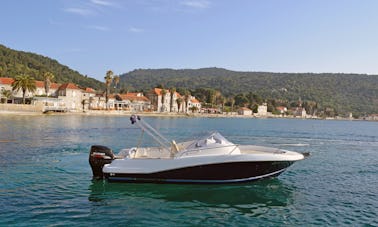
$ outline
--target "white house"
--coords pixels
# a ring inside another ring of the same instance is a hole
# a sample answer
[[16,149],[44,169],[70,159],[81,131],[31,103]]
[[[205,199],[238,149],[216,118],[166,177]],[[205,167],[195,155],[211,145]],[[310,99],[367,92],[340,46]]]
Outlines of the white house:
[[[191,112],[191,111],[195,112],[199,112],[201,109],[201,103],[193,96],[191,96],[188,102],[187,111],[187,112]],[[193,108],[194,106],[194,110]]]
[[165,96],[163,90],[163,89],[158,88],[154,88],[153,90],[148,93],[147,94],[148,99],[152,102],[151,103],[153,111],[160,112],[186,112],[195,107],[199,110],[201,109],[201,105],[199,101],[194,97],[190,96],[188,100],[187,106],[185,106],[185,99],[182,95],[177,92],[175,92],[171,96],[171,91],[164,88],[165,92]]
[[249,115],[247,116],[252,115],[252,110],[246,107],[242,107],[238,110],[238,114],[241,115]]
[[265,103],[261,104],[263,105],[258,105],[258,107],[256,115],[259,116],[267,116],[267,104]]

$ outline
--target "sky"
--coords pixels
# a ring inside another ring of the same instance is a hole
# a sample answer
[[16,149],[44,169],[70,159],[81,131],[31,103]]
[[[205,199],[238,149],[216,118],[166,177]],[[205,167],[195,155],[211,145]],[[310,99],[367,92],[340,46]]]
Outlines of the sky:
[[111,70],[117,75],[137,69],[155,69],[159,68],[190,69],[217,67],[237,71],[302,72],[315,72],[378,74],[378,1],[373,0],[184,0],[1,0],[0,29],[0,44],[13,49],[36,53],[52,58],[84,75],[103,80],[107,70]]

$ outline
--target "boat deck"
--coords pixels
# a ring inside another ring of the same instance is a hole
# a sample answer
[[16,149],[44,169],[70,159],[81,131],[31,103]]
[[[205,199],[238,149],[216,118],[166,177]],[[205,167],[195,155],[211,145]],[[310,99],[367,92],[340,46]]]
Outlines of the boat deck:
[[[176,157],[176,158],[185,156],[182,154],[191,153],[196,153],[197,155],[201,155],[201,149],[194,149],[186,150],[180,153],[172,153],[170,150],[159,147],[147,147],[143,148],[138,148],[128,156],[128,158],[135,159],[168,159]],[[277,148],[266,147],[251,145],[234,145],[231,147],[239,148],[237,152],[233,153],[233,152],[228,153],[231,155],[238,154],[260,154],[272,153],[281,154],[286,152],[282,150]],[[125,154],[121,154],[116,157],[119,158],[126,158]],[[231,152],[236,149],[230,149]],[[215,149],[213,148],[207,148],[210,149]],[[179,147],[182,148],[182,146]],[[240,149],[240,153],[239,152]]]

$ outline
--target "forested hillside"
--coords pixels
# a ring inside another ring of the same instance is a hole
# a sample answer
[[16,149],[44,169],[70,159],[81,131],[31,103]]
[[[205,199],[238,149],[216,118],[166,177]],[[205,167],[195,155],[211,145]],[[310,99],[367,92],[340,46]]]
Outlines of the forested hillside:
[[258,72],[239,72],[231,71],[219,68],[205,68],[196,70],[188,69],[181,70],[163,69],[150,69],[146,70],[140,69],[121,75],[121,83],[130,89],[135,90],[142,90],[146,91],[157,85],[162,85],[167,88],[173,87],[180,88],[180,87],[187,88],[192,90],[200,88],[212,88],[218,90],[226,97],[233,96],[242,93],[247,93],[251,92],[260,96],[265,99],[270,99],[283,100],[287,102],[291,102],[300,100],[316,102],[319,108],[332,108],[341,113],[346,113],[350,112],[362,114],[378,113],[378,75],[348,74],[334,74],[324,73],[320,74],[306,73],[280,73]]
[[[175,86],[178,90],[189,89],[194,95],[201,88],[207,88],[220,91],[223,97],[233,98],[242,96],[251,97],[256,95],[269,102],[284,103],[288,105],[299,100],[315,104],[317,109],[324,111],[328,108],[342,114],[352,113],[361,115],[374,113],[378,113],[378,75],[350,74],[336,74],[324,73],[320,74],[306,73],[280,73],[258,72],[239,72],[218,68],[206,68],[202,69],[185,69],[181,70],[165,69],[141,69],[120,75],[120,91],[130,90],[148,91],[152,88],[159,85],[169,89]],[[43,72],[52,72],[55,76],[54,82],[61,83],[72,82],[83,87],[91,87],[98,90],[104,90],[104,83],[92,78],[84,76],[52,59],[44,56],[32,53],[13,50],[0,44],[0,77],[14,77],[21,74],[27,74],[38,80],[43,80]]]
[[14,77],[21,74],[25,74],[29,75],[33,77],[37,80],[43,80],[43,72],[52,72],[55,77],[54,82],[60,83],[71,82],[79,85],[83,87],[91,87],[95,89],[103,89],[104,85],[99,81],[89,77],[81,75],[79,72],[73,70],[66,66],[62,65],[57,61],[47,57],[40,55],[32,53],[14,50],[6,47],[0,44],[0,77]]

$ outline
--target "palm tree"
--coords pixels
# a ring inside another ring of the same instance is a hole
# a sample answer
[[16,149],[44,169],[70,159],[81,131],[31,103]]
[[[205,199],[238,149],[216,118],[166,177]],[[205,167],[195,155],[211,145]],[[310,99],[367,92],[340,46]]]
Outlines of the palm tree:
[[106,73],[106,76],[104,77],[105,81],[106,89],[105,93],[106,92],[105,96],[106,102],[106,108],[108,111],[108,100],[109,92],[110,84],[112,83],[113,79],[113,72],[110,70],[109,69]]
[[231,112],[235,111],[234,110],[235,98],[233,97],[231,97],[230,96],[229,101],[231,104]]
[[114,88],[116,89],[120,81],[120,77],[116,75],[116,76],[113,77],[113,81],[115,85]]
[[170,107],[170,112],[174,111],[173,110],[174,100],[174,95],[176,92],[176,88],[172,87],[170,90],[171,94]]
[[36,90],[36,86],[35,79],[27,75],[23,74],[23,75],[16,76],[16,77],[13,83],[12,84],[12,90],[18,92],[21,88],[23,95],[23,104],[25,104],[25,99],[26,91],[34,92]]
[[191,94],[190,93],[187,89],[184,94],[185,94],[185,113],[189,112],[188,111],[188,102],[189,104]]
[[180,98],[176,99],[176,100],[178,107],[178,113],[180,111],[181,105],[183,101],[183,99],[181,98]]
[[219,103],[219,105],[220,103],[222,107],[221,111],[222,109],[222,114],[224,112],[224,108],[226,101],[227,101],[225,97],[221,95],[218,99]]
[[44,84],[46,96],[49,96],[49,91],[51,84],[51,80],[55,79],[54,78],[54,74],[50,72],[45,72],[43,76],[44,78]]
[[12,94],[13,93],[9,90],[2,89],[1,93],[3,97],[2,100],[4,100],[4,103],[7,103],[9,98],[10,98]]

